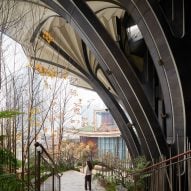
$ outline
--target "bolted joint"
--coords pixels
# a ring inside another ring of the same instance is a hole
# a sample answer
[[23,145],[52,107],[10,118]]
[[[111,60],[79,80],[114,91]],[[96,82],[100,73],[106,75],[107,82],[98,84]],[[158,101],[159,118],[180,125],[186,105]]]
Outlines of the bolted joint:
[[132,128],[133,124],[131,123],[127,123],[127,127],[130,128]]
[[164,65],[164,63],[162,59],[159,59],[158,63],[160,66]]
[[162,113],[160,114],[161,118],[163,118],[164,119],[168,117],[168,114],[164,113]]
[[106,74],[111,75],[112,74],[111,70],[107,69],[109,70],[106,70]]

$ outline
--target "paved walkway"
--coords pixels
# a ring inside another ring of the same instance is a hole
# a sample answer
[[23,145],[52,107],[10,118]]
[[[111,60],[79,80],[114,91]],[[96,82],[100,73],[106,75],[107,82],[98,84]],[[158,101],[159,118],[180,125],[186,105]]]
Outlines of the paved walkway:
[[[61,191],[84,191],[84,175],[83,173],[71,170],[69,171],[64,172],[61,178]],[[41,191],[52,191],[52,177],[49,177],[41,187]],[[98,184],[97,180],[93,180],[92,185],[92,191],[105,191],[105,189]],[[58,186],[57,188],[58,182],[56,182],[55,185],[55,191],[58,191]],[[55,176],[55,180],[57,181],[57,179]]]

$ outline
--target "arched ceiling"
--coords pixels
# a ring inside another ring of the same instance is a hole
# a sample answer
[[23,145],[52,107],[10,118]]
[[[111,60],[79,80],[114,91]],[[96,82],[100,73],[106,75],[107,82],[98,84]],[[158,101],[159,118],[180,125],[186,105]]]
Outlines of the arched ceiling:
[[[25,52],[31,62],[40,63],[52,69],[56,66],[60,67],[59,74],[61,78],[68,71],[73,77],[75,85],[96,90],[108,107],[119,127],[130,151],[133,158],[143,153],[151,160],[168,154],[168,150],[164,134],[149,100],[141,86],[140,81],[136,75],[136,71],[142,72],[144,69],[144,59],[141,52],[138,48],[144,37],[155,66],[159,79],[164,97],[165,108],[169,116],[167,123],[169,132],[167,134],[167,142],[171,144],[175,143],[175,135],[177,131],[181,133],[179,140],[182,148],[184,148],[185,138],[185,125],[184,106],[179,78],[168,44],[156,16],[148,2],[132,1],[127,0],[89,1],[79,1],[75,0],[71,1],[31,0],[24,1],[20,0],[4,0],[0,2],[1,13],[0,24],[2,31],[22,45]],[[151,14],[154,23],[149,22],[147,15]],[[176,104],[178,97],[183,101]],[[152,25],[159,30],[157,32],[153,30]],[[134,25],[136,21],[141,31]],[[167,64],[161,67],[158,62]],[[176,80],[177,89],[173,88]],[[130,13],[131,19],[128,18]],[[178,116],[178,120],[174,117]]]

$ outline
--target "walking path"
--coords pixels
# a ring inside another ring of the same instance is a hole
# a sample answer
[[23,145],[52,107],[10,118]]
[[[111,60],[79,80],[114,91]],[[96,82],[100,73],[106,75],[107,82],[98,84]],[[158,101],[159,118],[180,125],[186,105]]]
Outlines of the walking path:
[[[84,175],[83,173],[71,170],[69,171],[64,172],[61,178],[61,191],[84,191]],[[52,177],[49,177],[41,186],[41,191],[52,191]],[[97,180],[93,180],[92,183],[92,191],[105,191],[105,189],[98,184]],[[58,186],[57,188],[58,182],[55,182],[55,191],[58,191]],[[57,181],[57,179],[55,176],[55,180]]]

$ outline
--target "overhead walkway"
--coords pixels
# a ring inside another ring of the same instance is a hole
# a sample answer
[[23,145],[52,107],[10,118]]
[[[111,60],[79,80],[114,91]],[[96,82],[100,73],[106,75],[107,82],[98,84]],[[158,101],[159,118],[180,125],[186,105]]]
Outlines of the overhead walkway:
[[[84,175],[83,173],[71,170],[69,171],[64,172],[61,178],[61,191],[84,191]],[[52,191],[52,177],[49,177],[41,186],[41,191]],[[95,191],[105,191],[105,189],[96,181],[98,180],[93,180],[92,185],[92,190]],[[58,186],[56,189],[56,186],[59,184],[55,184],[55,185],[55,191],[59,191],[59,190]]]

